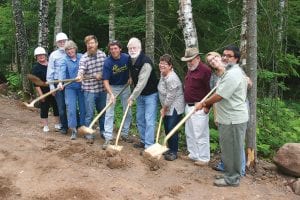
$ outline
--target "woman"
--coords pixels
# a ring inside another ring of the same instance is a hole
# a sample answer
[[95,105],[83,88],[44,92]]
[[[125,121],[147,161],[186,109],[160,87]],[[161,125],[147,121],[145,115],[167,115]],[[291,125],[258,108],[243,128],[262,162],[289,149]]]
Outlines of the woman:
[[[77,137],[77,127],[84,125],[85,116],[85,112],[84,97],[83,91],[81,88],[81,83],[75,82],[65,87],[65,99],[67,110],[68,127],[70,128],[72,132],[71,136],[71,140],[75,140]],[[65,43],[65,48],[66,56],[62,59],[61,68],[59,75],[59,80],[76,78],[77,76],[79,65],[79,61],[82,54],[77,53],[77,45],[71,39]],[[77,104],[79,108],[79,120],[77,120]],[[58,86],[62,89],[64,88],[61,82]]]
[[[50,95],[45,98],[40,100],[40,116],[42,120],[43,128],[43,132],[49,132],[48,119],[48,114],[50,106],[52,106],[56,124],[55,125],[55,129],[60,129],[59,119],[59,115],[57,105],[54,96]],[[45,49],[42,47],[37,47],[34,51],[34,55],[37,61],[38,62],[33,65],[32,74],[34,75],[41,79],[42,81],[46,82],[46,78],[48,62]],[[50,87],[43,87],[35,85],[34,86],[38,96],[40,96],[50,91]]]
[[[182,83],[177,75],[173,70],[172,59],[170,55],[166,54],[160,57],[159,67],[161,74],[160,80],[158,86],[159,97],[162,107],[160,113],[163,118],[166,135],[177,125],[180,120],[185,106],[184,100]],[[166,160],[171,161],[177,159],[178,145],[178,131],[168,140],[168,146],[170,150],[166,152],[164,156]]]

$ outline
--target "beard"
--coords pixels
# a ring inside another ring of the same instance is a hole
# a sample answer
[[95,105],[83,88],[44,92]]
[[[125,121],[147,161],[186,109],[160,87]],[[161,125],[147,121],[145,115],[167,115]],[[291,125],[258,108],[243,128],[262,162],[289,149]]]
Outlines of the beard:
[[92,47],[88,49],[87,48],[87,52],[89,56],[94,56],[96,54],[97,50],[97,48]]
[[136,58],[140,55],[140,51],[136,51],[138,52],[128,52],[131,58],[135,59]]

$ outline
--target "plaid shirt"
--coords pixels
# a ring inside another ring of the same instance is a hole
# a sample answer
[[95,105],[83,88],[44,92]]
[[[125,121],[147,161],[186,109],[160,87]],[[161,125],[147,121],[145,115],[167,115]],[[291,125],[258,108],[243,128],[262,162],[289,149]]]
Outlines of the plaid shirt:
[[[106,57],[105,53],[99,50],[98,49],[96,55],[90,57],[87,53],[83,54],[80,60],[79,65],[78,75],[80,75],[86,77],[94,76],[98,73],[102,74],[104,61]],[[90,80],[86,80],[82,81],[82,88],[84,91],[93,92],[91,93],[103,92],[104,90],[103,81],[101,80],[99,81],[95,79],[88,79]]]

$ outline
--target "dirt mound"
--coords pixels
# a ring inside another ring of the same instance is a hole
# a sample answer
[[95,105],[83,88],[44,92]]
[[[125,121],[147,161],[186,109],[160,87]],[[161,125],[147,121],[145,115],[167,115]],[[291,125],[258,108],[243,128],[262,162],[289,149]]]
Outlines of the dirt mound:
[[0,199],[12,199],[16,198],[21,195],[20,194],[17,188],[13,185],[12,181],[8,178],[0,176]]
[[99,196],[98,194],[97,196],[92,192],[85,189],[80,188],[76,187],[73,187],[69,188],[65,188],[54,191],[50,191],[48,194],[39,196],[33,196],[32,199],[35,200],[43,200],[62,199],[66,200],[77,199],[86,199],[91,200],[102,199],[101,195]]

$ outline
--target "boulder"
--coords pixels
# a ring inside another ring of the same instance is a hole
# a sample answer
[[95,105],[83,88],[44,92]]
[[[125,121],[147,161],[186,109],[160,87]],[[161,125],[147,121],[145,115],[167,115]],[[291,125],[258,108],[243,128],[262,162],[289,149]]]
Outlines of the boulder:
[[279,170],[286,174],[297,177],[300,177],[300,143],[287,143],[280,148],[273,159]]

